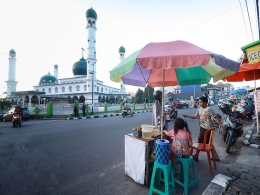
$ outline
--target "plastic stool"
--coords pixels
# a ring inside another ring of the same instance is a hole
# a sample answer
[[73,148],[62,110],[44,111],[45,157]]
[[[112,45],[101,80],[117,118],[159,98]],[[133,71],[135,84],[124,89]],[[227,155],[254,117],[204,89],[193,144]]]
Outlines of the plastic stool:
[[[154,164],[151,181],[150,186],[149,195],[152,195],[153,192],[155,192],[161,195],[169,195],[175,192],[174,176],[172,166],[171,161],[169,161],[168,164],[164,165],[154,162]],[[160,185],[161,181],[164,182],[165,189],[164,192],[155,188],[154,185],[155,183],[159,185]],[[162,178],[162,174],[163,172],[163,176]]]
[[[173,171],[175,174],[176,168],[176,166],[178,161],[182,163],[179,165],[183,166],[181,168],[181,181],[183,178],[183,182],[182,182],[177,178],[175,177],[174,181],[180,185],[184,188],[184,194],[187,195],[188,195],[189,189],[190,187],[195,186],[198,188],[198,182],[196,168],[194,162],[194,160],[192,156],[191,156],[187,158],[182,158],[176,157],[174,161]],[[190,170],[190,164],[192,165],[193,171],[193,176],[191,176],[189,172]],[[190,183],[189,181],[191,177],[192,181]]]

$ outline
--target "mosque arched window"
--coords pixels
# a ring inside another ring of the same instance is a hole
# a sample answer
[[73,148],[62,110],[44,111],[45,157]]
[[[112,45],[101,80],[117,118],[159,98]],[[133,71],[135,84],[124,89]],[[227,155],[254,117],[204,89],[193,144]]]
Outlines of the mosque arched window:
[[99,87],[97,87],[97,92],[99,92]]
[[84,91],[87,91],[87,87],[88,86],[84,85]]
[[56,86],[55,91],[55,93],[58,93],[58,88]]
[[101,89],[101,92],[103,92],[103,86]]
[[69,92],[72,92],[72,87],[70,85],[69,90]]
[[45,89],[43,87],[42,92],[45,92]]
[[39,89],[36,89],[36,91],[39,91]]
[[48,89],[49,93],[51,93],[51,88]]
[[65,87],[62,87],[62,92],[65,92]]
[[77,92],[78,91],[80,91],[80,86],[78,84],[76,87]]

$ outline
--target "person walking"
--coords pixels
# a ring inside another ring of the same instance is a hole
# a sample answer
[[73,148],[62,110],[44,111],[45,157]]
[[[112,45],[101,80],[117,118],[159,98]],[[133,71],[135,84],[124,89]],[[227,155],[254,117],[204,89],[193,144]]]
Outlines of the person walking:
[[[203,143],[204,139],[204,135],[207,130],[213,128],[213,124],[212,117],[218,123],[224,133],[226,134],[226,131],[224,127],[217,116],[216,116],[214,112],[211,108],[207,106],[208,102],[208,98],[203,96],[199,98],[199,104],[200,106],[194,116],[186,115],[184,113],[183,117],[188,118],[195,119],[199,118],[200,122],[200,133],[198,139],[198,143]],[[213,144],[213,157],[214,157],[216,161],[220,161],[219,155],[217,153]],[[198,150],[197,152],[194,156],[194,160],[198,160]],[[207,137],[207,144],[209,140],[209,137]]]
[[78,117],[78,107],[76,102],[75,101],[73,109],[74,111],[74,116],[75,118]]
[[83,117],[87,116],[86,115],[86,106],[84,101],[82,105],[82,109]]

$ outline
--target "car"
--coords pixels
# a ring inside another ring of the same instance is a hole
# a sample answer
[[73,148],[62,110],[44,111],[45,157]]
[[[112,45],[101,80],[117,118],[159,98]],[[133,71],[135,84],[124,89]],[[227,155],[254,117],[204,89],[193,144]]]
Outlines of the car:
[[3,110],[0,110],[0,121],[3,121],[3,117],[5,113]]
[[[10,121],[12,121],[13,114],[15,110],[15,108],[12,108],[4,114],[3,118],[3,122]],[[28,108],[21,108],[22,110],[23,116],[23,120],[27,121],[28,120],[30,116]]]
[[175,102],[175,107],[178,109],[184,108],[188,108],[188,104],[184,101],[182,100],[174,100]]

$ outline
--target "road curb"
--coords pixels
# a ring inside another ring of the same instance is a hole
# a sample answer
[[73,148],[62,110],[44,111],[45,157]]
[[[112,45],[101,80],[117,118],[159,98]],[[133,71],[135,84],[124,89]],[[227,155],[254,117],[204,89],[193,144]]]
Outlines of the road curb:
[[233,179],[227,176],[222,174],[219,174],[215,176],[211,182],[207,187],[202,194],[203,195],[221,194],[223,194],[223,191],[224,193],[226,189],[229,184],[229,181]]
[[[112,117],[117,116],[121,116],[121,113],[116,113],[114,114],[108,114],[98,115],[83,117],[76,118],[70,117],[66,119],[68,120],[72,120],[87,119],[99,118]],[[152,112],[152,110],[143,110],[141,111],[134,111],[134,115],[135,114],[139,113]]]
[[251,125],[250,129],[247,133],[243,141],[244,144],[253,148],[257,148],[260,149],[260,145],[252,143],[249,142],[249,140],[251,137],[253,133],[255,127],[255,123]]

